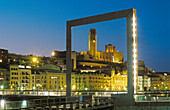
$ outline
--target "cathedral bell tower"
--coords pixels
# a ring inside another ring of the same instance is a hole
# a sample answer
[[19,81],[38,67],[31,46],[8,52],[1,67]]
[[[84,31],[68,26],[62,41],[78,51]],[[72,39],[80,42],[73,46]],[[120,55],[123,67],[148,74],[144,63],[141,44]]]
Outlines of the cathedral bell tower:
[[89,36],[89,54],[93,56],[94,57],[96,57],[97,51],[97,38],[96,29],[90,29]]

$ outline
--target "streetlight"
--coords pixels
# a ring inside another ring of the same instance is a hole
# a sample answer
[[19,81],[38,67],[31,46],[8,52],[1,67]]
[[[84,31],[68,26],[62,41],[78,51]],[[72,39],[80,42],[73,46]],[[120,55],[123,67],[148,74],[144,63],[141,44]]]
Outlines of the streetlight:
[[72,89],[75,90],[76,86],[74,85],[73,84]]
[[1,89],[5,88],[3,87],[5,86],[1,85]]
[[3,99],[1,99],[1,104],[0,102],[1,108],[1,109],[5,109],[5,100]]
[[32,60],[34,61],[32,62],[37,62],[37,58],[35,57],[34,56]]
[[87,86],[85,89],[86,90],[88,90]]
[[25,100],[23,100],[21,106],[22,108],[26,108],[27,106],[27,101]]
[[39,63],[38,65],[39,62],[37,57],[33,57],[32,60],[32,66],[35,66],[35,68],[39,67]]
[[52,56],[56,55],[55,54],[54,50],[52,53]]

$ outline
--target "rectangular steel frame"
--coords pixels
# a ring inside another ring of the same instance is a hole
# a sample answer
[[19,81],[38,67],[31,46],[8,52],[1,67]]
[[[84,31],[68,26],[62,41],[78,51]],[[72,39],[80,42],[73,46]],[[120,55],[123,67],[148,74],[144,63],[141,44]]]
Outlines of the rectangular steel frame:
[[127,94],[133,101],[134,97],[134,96],[137,92],[137,82],[138,66],[137,47],[137,28],[136,9],[129,9],[125,10],[114,12],[98,15],[89,17],[72,20],[71,21],[67,21],[67,26],[66,37],[67,35],[66,42],[66,69],[67,67],[66,74],[66,85],[67,83],[66,92],[66,96],[71,96],[71,71],[72,73],[71,66],[71,45],[72,47],[71,39],[72,27],[89,24],[94,23],[111,20],[123,18],[126,18],[127,24],[127,61],[128,87],[128,94]]

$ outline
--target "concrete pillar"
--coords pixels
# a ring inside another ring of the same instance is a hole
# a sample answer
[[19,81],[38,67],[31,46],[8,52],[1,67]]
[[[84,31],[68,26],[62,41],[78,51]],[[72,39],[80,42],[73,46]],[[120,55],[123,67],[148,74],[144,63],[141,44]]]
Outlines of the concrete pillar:
[[105,98],[104,100],[104,104],[106,105],[110,104],[108,102],[108,98]]
[[56,110],[59,110],[59,105],[57,104],[56,106]]
[[63,105],[63,109],[66,109],[66,105],[68,104],[64,103]]
[[98,106],[99,100],[98,98],[95,98],[95,102],[94,106]]
[[[134,8],[131,13],[127,16],[127,70],[128,74],[127,72],[128,76],[128,94],[127,99],[130,101],[126,101],[131,105],[135,104],[134,103],[134,95],[137,91],[137,81],[138,80],[133,81],[135,80],[133,79],[136,77],[136,79],[137,79],[137,60],[138,60],[137,57],[137,52],[136,52],[135,51],[136,59],[135,57],[136,61],[136,64],[135,62],[136,69],[134,70],[134,41],[135,43],[135,50],[137,51],[137,36],[137,32],[135,32],[135,38],[134,40],[133,24],[133,18],[134,14],[136,17],[136,11]],[[135,75],[136,73],[136,76],[135,77],[134,76],[134,72],[135,71],[136,71]]]
[[76,104],[76,105],[75,109],[79,109],[79,105],[81,105],[79,103],[81,102],[77,101]]
[[83,101],[83,105],[82,108],[86,108],[86,101]]
[[44,106],[40,109],[43,110],[47,109],[46,108],[46,106]]
[[111,99],[110,103],[113,104],[115,103],[115,98],[113,97],[111,97]]
[[92,100],[89,100],[89,104],[88,107],[92,107]]
[[70,110],[73,110],[73,102],[71,102],[70,105]]
[[66,69],[67,67],[66,72],[66,83],[67,87],[66,88],[66,96],[70,97],[71,95],[71,66],[72,68],[71,63],[71,26],[69,21],[67,21],[67,37],[66,50],[67,48],[66,53]]
[[104,100],[103,99],[99,99],[99,101],[100,105],[104,105]]
[[52,106],[49,106],[49,110],[52,110]]

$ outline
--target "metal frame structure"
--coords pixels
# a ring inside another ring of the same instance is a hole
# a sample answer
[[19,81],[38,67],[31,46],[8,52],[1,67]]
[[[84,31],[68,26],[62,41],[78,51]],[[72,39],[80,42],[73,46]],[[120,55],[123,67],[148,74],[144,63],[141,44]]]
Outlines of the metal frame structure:
[[132,9],[134,8],[130,9],[119,11],[103,14],[89,17],[72,20],[71,21],[67,21],[67,26],[66,37],[67,35],[66,44],[66,69],[67,67],[66,74],[66,82],[67,86],[66,91],[66,96],[71,96],[71,74],[72,68],[71,70],[72,65],[71,60],[71,49],[72,45],[71,40],[72,39],[71,35],[72,31],[72,27],[84,25],[94,23],[101,22],[105,21],[118,19],[122,18],[126,18],[127,26],[127,58],[128,84],[128,95],[130,99],[128,100],[134,100],[134,96],[137,92],[137,81],[138,67],[137,46],[137,24],[136,13],[136,9]]

